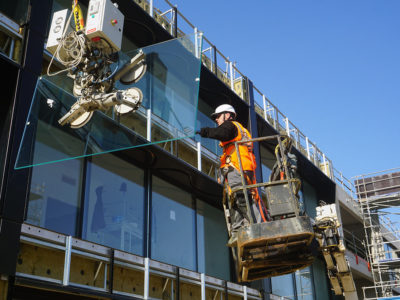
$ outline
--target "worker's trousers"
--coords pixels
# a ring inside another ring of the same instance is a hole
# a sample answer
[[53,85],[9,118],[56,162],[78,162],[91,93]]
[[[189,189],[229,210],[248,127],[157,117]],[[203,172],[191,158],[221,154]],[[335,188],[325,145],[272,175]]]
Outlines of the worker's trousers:
[[[249,214],[254,223],[261,222],[261,216],[259,211],[252,198],[251,193],[247,190],[248,195],[250,210],[250,214],[247,213],[247,209],[245,196],[243,191],[239,191],[235,193],[234,197],[234,201],[230,212],[232,227],[232,232],[237,232],[240,227],[245,226],[250,224]],[[228,184],[231,190],[232,189],[243,186],[241,176],[239,172],[234,168],[230,167],[229,169],[222,170],[222,174],[223,178]],[[253,174],[247,174],[251,176],[252,179]]]

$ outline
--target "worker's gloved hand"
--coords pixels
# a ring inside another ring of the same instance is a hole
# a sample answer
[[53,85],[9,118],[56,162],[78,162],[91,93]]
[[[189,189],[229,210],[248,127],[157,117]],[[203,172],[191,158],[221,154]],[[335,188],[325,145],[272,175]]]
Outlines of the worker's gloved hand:
[[198,131],[196,131],[196,134],[198,134],[202,136],[203,137],[207,137],[208,135],[208,128],[206,127],[204,128],[202,128]]

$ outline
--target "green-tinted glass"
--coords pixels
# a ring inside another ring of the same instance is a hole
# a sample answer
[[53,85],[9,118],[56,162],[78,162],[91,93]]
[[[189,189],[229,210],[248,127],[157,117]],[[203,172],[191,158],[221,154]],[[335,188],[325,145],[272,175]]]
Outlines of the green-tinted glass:
[[[72,105],[78,100],[73,94],[73,80],[65,75],[47,76],[42,77],[38,80],[15,167],[16,169],[86,156],[122,150],[145,145],[190,137],[194,137],[197,112],[201,62],[199,58],[201,51],[201,35],[189,35],[139,49],[125,54],[119,53],[118,65],[112,66],[114,70],[118,69],[141,51],[145,54],[144,66],[141,70],[141,76],[137,76],[134,83],[125,77],[115,83],[115,88],[123,91],[134,88],[142,97],[142,102],[139,109],[135,112],[114,106],[104,110],[95,110],[88,122],[80,128],[73,129],[68,124],[60,125],[59,121],[70,110]],[[41,153],[34,148],[38,142],[58,150],[50,153]],[[157,135],[151,134],[156,129]]]

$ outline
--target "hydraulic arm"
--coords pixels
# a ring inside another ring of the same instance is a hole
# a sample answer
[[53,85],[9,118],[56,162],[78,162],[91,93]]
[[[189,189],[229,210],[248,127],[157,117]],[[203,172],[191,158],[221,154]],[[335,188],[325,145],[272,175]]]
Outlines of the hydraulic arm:
[[346,300],[354,300],[358,299],[356,290],[349,264],[345,256],[345,247],[339,233],[340,223],[336,212],[336,208],[335,204],[330,204],[317,207],[317,213],[314,227],[315,231],[315,235],[319,243],[321,251],[326,263],[328,274],[333,290],[336,295],[344,295]]

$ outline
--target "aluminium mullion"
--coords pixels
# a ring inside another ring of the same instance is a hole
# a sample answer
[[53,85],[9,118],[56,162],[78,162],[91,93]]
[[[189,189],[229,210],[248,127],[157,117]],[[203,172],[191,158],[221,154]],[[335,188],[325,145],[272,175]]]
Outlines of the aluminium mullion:
[[149,280],[150,276],[149,271],[149,259],[147,256],[144,261],[144,293],[143,298],[147,300],[148,298],[149,300]]
[[104,267],[104,276],[103,287],[106,291],[107,285],[107,278],[108,270],[108,266],[105,262]]
[[203,273],[199,274],[201,275],[201,300],[206,300],[206,293],[205,278],[205,274]]
[[66,239],[65,251],[64,268],[62,284],[65,286],[69,285],[70,272],[71,262],[71,256],[72,240],[72,236],[67,236]]

